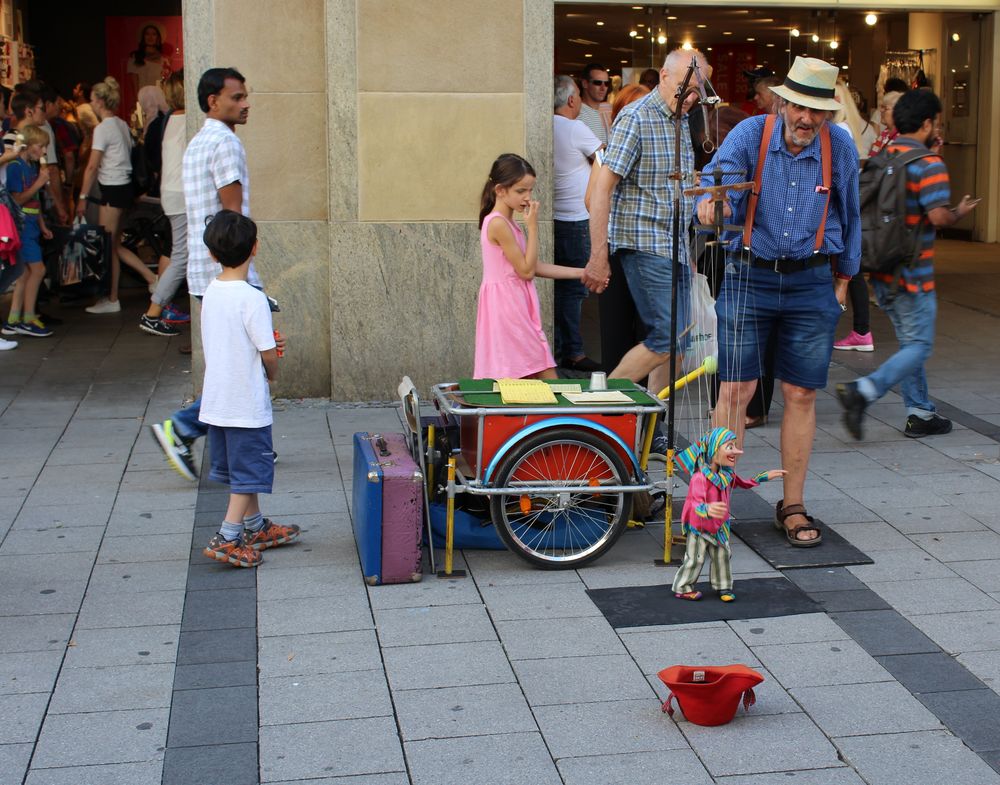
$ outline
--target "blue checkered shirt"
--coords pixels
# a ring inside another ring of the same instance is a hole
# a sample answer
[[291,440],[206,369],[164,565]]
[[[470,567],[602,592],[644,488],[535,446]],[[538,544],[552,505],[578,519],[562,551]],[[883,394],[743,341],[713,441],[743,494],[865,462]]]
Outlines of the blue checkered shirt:
[[[784,142],[782,121],[780,115],[774,129],[763,168],[761,189],[751,241],[753,254],[765,259],[805,259],[813,253],[826,196],[816,190],[822,183],[821,158],[819,135],[795,157],[789,153]],[[859,271],[861,248],[859,185],[859,161],[856,148],[848,132],[830,123],[833,181],[825,232],[820,252],[837,256],[837,270],[844,275],[852,276]],[[706,175],[718,167],[727,172],[745,171],[745,175],[727,175],[722,182],[731,183],[754,179],[765,116],[761,115],[739,122],[726,137],[702,178],[702,185],[713,185],[712,178]],[[746,215],[748,190],[729,194],[729,203],[733,211],[732,224],[743,225]],[[742,232],[726,233],[727,247],[732,253],[742,250]]]
[[[615,120],[605,158],[605,165],[622,178],[612,196],[609,227],[609,242],[611,251],[626,248],[671,258],[673,251],[674,190],[685,188],[685,181],[668,179],[674,168],[674,125],[669,110],[658,90],[654,89],[650,94],[624,108]],[[689,179],[694,170],[694,157],[687,116],[682,117],[680,162],[682,173]],[[679,248],[683,257],[687,250],[686,233],[692,221],[694,202],[692,198],[681,196]]]

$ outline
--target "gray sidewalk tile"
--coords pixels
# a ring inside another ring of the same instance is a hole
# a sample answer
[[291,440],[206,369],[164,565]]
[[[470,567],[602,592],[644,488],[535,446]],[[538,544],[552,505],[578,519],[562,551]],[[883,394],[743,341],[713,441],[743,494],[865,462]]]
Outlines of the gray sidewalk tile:
[[[368,628],[372,627],[371,613],[363,586],[358,586],[356,590],[341,592],[338,596],[275,600],[258,600],[258,632],[261,637],[281,636],[309,632],[335,632]],[[267,553],[265,560],[272,555]]]
[[184,590],[187,582],[188,564],[185,560],[142,563],[118,564],[98,564],[94,566],[88,589],[88,596],[106,593],[122,596],[148,592],[173,591]]
[[[188,591],[197,591],[223,589],[253,589],[257,584],[257,570],[234,568],[227,564],[196,554],[193,561],[186,560],[187,568],[187,578],[186,587]],[[128,570],[132,565],[119,565]]]
[[382,664],[377,637],[374,629],[343,632],[303,634],[259,639],[258,661],[262,678],[322,673],[332,673],[382,669]]
[[109,521],[113,500],[91,504],[84,503],[63,505],[59,504],[34,505],[23,507],[18,513],[12,528],[18,531],[34,531],[59,527],[65,529],[79,527],[102,527]]
[[257,664],[255,660],[246,660],[221,663],[207,663],[191,665],[179,665],[175,667],[173,675],[173,690],[200,689],[218,687],[252,686],[257,684]]
[[988,688],[984,689],[929,693],[918,696],[920,701],[969,747],[977,752],[1000,749],[1000,695]]
[[846,633],[825,614],[814,613],[800,615],[757,619],[735,620],[727,622],[733,631],[749,646],[778,644],[815,642],[847,639]]
[[319,491],[305,492],[301,491],[281,492],[279,479],[275,486],[276,492],[266,498],[265,511],[269,516],[275,517],[300,514],[326,514],[347,511],[347,506],[343,493],[336,491]]
[[168,709],[145,709],[136,711],[112,711],[83,714],[50,715],[46,718],[32,761],[32,768],[54,768],[115,763],[142,762],[160,759],[167,735]]
[[139,665],[151,663],[172,663],[177,653],[180,628],[179,624],[169,625],[123,628],[76,630],[71,643],[66,650],[64,668],[113,666],[122,665]]
[[[941,613],[948,613],[958,609],[965,611],[978,610],[1000,610],[1000,604],[969,582],[957,577],[946,579],[926,579],[909,581],[883,582],[874,584],[878,594],[885,598],[896,610],[905,615]],[[956,602],[956,598],[961,598],[960,602]]]
[[274,564],[268,563],[268,569],[257,571],[257,585],[260,598],[266,600],[277,600],[328,597],[335,597],[347,591],[354,593],[361,584],[361,575],[355,564],[342,565],[297,566],[293,564],[280,563],[274,560]]
[[806,714],[754,715],[752,707],[748,714],[740,714],[729,724],[716,727],[704,727],[685,722],[681,728],[693,749],[713,776],[748,774],[809,768],[838,767],[843,765],[834,747]]
[[48,693],[32,693],[28,694],[14,694],[0,695],[0,715],[4,718],[0,726],[0,745],[4,745],[34,742],[45,715],[48,698]]
[[182,509],[161,509],[156,508],[146,511],[131,511],[114,509],[107,523],[107,537],[132,536],[146,536],[152,534],[190,534],[192,526],[192,512],[190,508]]
[[914,534],[909,538],[934,557],[944,562],[996,559],[1000,559],[1000,535],[992,531],[981,531],[977,532],[943,532],[931,534]]
[[619,637],[602,616],[601,617],[560,618],[497,622],[496,628],[509,658],[513,660],[579,656],[624,654],[625,650]]
[[394,693],[394,703],[403,742],[432,739],[537,731],[537,725],[519,685],[513,683],[442,688],[426,690],[410,690]]
[[976,673],[975,668],[965,661],[965,657],[974,658],[980,654],[984,654],[1000,662],[999,655],[993,652],[971,653],[962,657],[957,660],[943,652],[931,653],[879,656],[875,659],[890,672],[896,680],[914,695],[946,691],[982,689],[983,684],[976,676],[983,677],[982,673]]
[[[305,785],[410,785],[410,779],[404,771],[403,772],[389,773],[356,776],[313,779],[305,781]],[[294,782],[290,781],[274,783],[270,785],[303,785],[302,779]]]
[[685,749],[569,758],[558,760],[557,765],[566,785],[711,785],[713,780],[693,752]]
[[141,537],[131,536],[106,537],[100,549],[97,560],[99,564],[188,560],[192,540],[190,533],[178,533],[160,534],[152,533]]
[[384,665],[389,683],[395,694],[401,690],[424,689],[515,682],[515,677],[503,648],[499,642],[482,642],[458,643],[389,648],[383,650]]
[[937,532],[974,531],[986,529],[982,522],[953,507],[943,510],[938,508],[932,509],[921,507],[900,507],[881,512],[879,516],[903,534],[911,534]]
[[257,709],[257,689],[253,686],[239,686],[177,691],[173,693],[173,700],[170,709],[170,725],[167,741],[169,747],[201,746],[207,743],[218,744],[231,744],[256,742],[258,734]]
[[741,775],[716,778],[717,785],[787,785],[790,781],[798,785],[867,785],[852,768],[838,768],[836,769],[811,769],[786,772],[776,772],[752,775]]
[[946,651],[953,654],[975,651],[996,650],[1000,633],[1000,611],[975,611],[928,615],[915,615],[910,618],[912,622]]
[[87,588],[87,580],[54,580],[42,577],[42,579],[16,583],[6,588],[0,596],[0,615],[5,617],[50,614],[62,614],[78,612]]
[[954,571],[984,592],[995,592],[1000,591],[1000,560],[986,560],[982,561],[960,562],[950,565]]
[[381,670],[261,678],[259,685],[259,709],[261,726],[385,716],[393,716],[393,709],[385,677]]
[[72,614],[53,615],[22,617],[0,617],[0,653],[51,650],[64,651],[77,617]]
[[550,752],[556,760],[575,757],[658,751],[668,749],[688,749],[687,743],[675,724],[662,710],[657,700],[643,699],[569,705],[539,706],[534,709],[534,714]]
[[530,705],[537,706],[651,698],[652,689],[629,655],[614,656],[573,657],[516,661],[512,663],[516,674]]
[[185,594],[183,590],[140,593],[130,596],[126,602],[119,595],[109,594],[88,594],[83,603],[77,623],[77,630],[135,627],[156,623],[163,624],[177,624],[181,622]]
[[894,611],[879,611],[862,611],[840,612],[831,614],[831,618],[868,652],[872,656],[882,655],[936,652],[939,648],[936,643],[927,637],[909,621]]
[[[424,579],[418,583],[374,586],[368,588],[369,600],[373,609],[403,608],[463,604],[473,604],[481,602],[480,594],[475,583],[467,578],[439,579],[425,571]],[[351,571],[350,580],[360,580],[360,572]],[[461,568],[461,558],[455,560],[455,568]]]
[[586,588],[580,584],[554,584],[541,593],[527,592],[520,586],[483,586],[480,591],[491,616],[497,622],[512,620],[555,619],[576,617],[601,616],[600,611],[586,593]]
[[63,768],[31,769],[24,785],[88,785],[92,782],[102,785],[161,785],[161,781],[163,765],[161,759],[144,763],[129,763],[89,766],[84,769],[75,766]]
[[258,785],[257,744],[246,743],[229,745],[211,744],[207,746],[172,748],[165,750],[162,785],[191,785],[197,783],[223,783],[227,785]]
[[88,668],[67,668],[61,674],[48,710],[48,714],[82,713],[95,711],[170,708],[174,668],[171,663],[151,664],[135,666],[123,666]]
[[405,767],[401,748],[394,721],[390,716],[364,719],[269,726],[260,729],[260,780],[267,783],[280,781],[404,771]]
[[22,744],[0,744],[0,785],[21,785],[30,760],[34,745],[33,743],[24,743]]
[[581,578],[576,570],[543,570],[533,569],[512,553],[508,551],[470,551],[463,552],[467,564],[477,583],[482,586],[523,585],[532,585],[558,583],[579,583]]
[[8,653],[0,655],[0,695],[51,692],[60,669],[63,655],[62,651],[32,651],[34,652]]
[[845,538],[851,544],[863,552],[902,549],[909,549],[913,548],[913,542],[888,523],[881,521],[866,522],[830,524],[832,529]]
[[902,686],[892,682],[858,685],[840,685],[821,687],[803,687],[792,689],[791,693],[811,718],[828,736],[835,737],[872,735],[890,730],[897,732],[941,729],[941,722]]
[[907,550],[874,551],[867,553],[875,562],[870,565],[856,565],[846,568],[869,586],[880,582],[919,579],[948,578],[955,576],[953,571],[920,548],[915,547]]
[[890,681],[892,677],[875,660],[853,641],[843,641],[794,644],[755,647],[754,652],[764,665],[785,688],[850,684]]
[[867,588],[863,582],[843,567],[835,567],[831,568],[820,567],[789,570],[783,574],[807,593],[829,591],[839,591],[858,590]]
[[386,609],[374,611],[381,647],[497,640],[496,633],[484,607],[478,604],[426,608]]
[[957,661],[970,671],[989,687],[1000,694],[1000,650],[989,651],[967,652],[957,656]]
[[234,589],[217,589],[213,591],[190,591],[185,595],[183,610],[183,627],[184,631],[247,628],[256,628],[257,598],[253,591],[241,588]]
[[252,657],[257,645],[257,637],[254,630],[249,628],[239,628],[231,630],[191,631],[181,632],[177,646],[176,661],[177,665],[191,665],[238,661],[243,661]]
[[837,739],[836,743],[848,761],[867,782],[882,785],[913,785],[917,783],[934,783],[957,782],[956,773],[961,772],[961,785],[998,785],[1000,776],[958,739],[946,731],[924,731],[918,732]]
[[751,666],[758,664],[757,658],[734,631],[726,626],[695,629],[632,633],[621,635],[621,639],[644,673],[652,675],[673,664],[683,664],[690,665],[726,663],[741,663]]
[[561,785],[561,779],[540,735],[536,732],[410,742],[406,742],[406,753],[413,785],[520,785]]
[[0,547],[0,555],[15,555],[19,556],[38,555],[50,556],[54,554],[71,553],[75,552],[92,554],[98,552],[104,532],[101,526],[78,526],[74,527],[50,528],[36,530],[14,529],[10,531]]
[[887,610],[891,607],[881,596],[866,587],[862,589],[818,592],[810,592],[809,596],[827,613],[842,611],[873,610]]

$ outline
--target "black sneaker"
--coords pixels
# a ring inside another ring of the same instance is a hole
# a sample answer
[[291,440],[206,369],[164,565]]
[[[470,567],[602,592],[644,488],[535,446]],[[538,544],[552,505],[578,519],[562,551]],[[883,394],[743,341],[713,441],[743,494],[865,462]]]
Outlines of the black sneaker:
[[859,441],[863,439],[863,430],[862,426],[864,415],[868,402],[858,390],[857,382],[850,382],[845,384],[837,384],[836,389],[838,399],[844,409],[843,418],[844,425],[853,438]]
[[560,364],[560,367],[575,371],[590,373],[601,370],[603,367],[588,357],[585,356],[575,361],[569,358],[564,358]]
[[904,431],[904,435],[911,438],[920,438],[925,436],[946,434],[952,432],[952,422],[948,419],[935,414],[930,419],[924,419],[914,415],[910,415],[907,419]]
[[665,460],[668,449],[668,440],[666,435],[661,432],[657,432],[653,437],[650,450],[650,457],[656,457]]
[[193,481],[198,480],[196,469],[190,447],[194,440],[186,440],[174,430],[172,421],[168,419],[162,423],[152,424],[151,430],[171,466],[186,479]]
[[181,334],[178,329],[160,319],[147,317],[144,313],[140,318],[139,326],[141,330],[153,335],[168,337],[177,336]]

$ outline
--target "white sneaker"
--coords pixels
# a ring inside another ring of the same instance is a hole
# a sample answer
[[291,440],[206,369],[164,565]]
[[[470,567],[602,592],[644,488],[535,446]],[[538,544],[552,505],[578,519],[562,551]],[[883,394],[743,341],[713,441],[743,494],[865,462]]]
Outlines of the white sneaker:
[[18,346],[18,341],[12,341],[0,338],[0,351],[6,351],[14,349]]
[[85,309],[86,312],[94,314],[102,314],[117,313],[121,311],[121,306],[120,301],[111,301],[107,298],[102,298],[93,305]]

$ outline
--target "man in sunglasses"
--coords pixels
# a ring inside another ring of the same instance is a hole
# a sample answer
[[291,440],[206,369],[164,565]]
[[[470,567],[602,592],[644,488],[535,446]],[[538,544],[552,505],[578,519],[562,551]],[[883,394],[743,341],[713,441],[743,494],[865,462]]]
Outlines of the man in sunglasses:
[[581,92],[582,105],[578,119],[584,123],[594,134],[603,145],[607,145],[610,125],[610,106],[606,100],[610,86],[610,76],[606,68],[602,64],[590,63],[584,71]]

